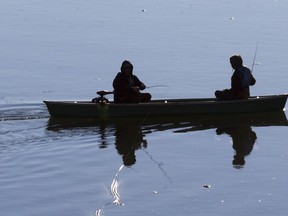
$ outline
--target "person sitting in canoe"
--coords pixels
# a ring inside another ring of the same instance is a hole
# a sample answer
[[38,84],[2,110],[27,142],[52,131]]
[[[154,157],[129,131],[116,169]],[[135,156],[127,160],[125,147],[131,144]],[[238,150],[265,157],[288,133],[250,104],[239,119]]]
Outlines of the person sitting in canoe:
[[231,65],[234,70],[233,74],[231,78],[231,89],[219,90],[215,91],[215,95],[218,100],[231,100],[244,99],[248,99],[250,96],[250,91],[249,86],[253,86],[256,82],[255,78],[254,78],[250,69],[243,65],[243,61],[241,56],[239,55],[232,55],[234,56],[230,57],[230,61]]
[[117,103],[132,103],[149,102],[151,99],[151,94],[147,93],[141,93],[140,90],[142,90],[146,89],[146,87],[144,83],[139,80],[137,76],[133,75],[133,66],[130,61],[126,60],[122,62],[121,68],[121,72],[118,72],[118,73],[113,81],[114,95],[114,102]]

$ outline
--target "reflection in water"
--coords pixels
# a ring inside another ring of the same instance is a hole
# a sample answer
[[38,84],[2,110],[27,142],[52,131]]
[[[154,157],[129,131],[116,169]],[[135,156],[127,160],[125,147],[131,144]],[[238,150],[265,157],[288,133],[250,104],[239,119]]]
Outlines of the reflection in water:
[[99,148],[106,148],[107,146],[106,139],[107,137],[106,132],[106,128],[105,124],[100,124],[99,127],[99,135],[100,141]]
[[132,126],[128,124],[116,124],[115,127],[116,130],[115,135],[116,142],[115,143],[117,151],[120,155],[122,155],[123,164],[126,166],[130,166],[134,164],[135,164],[136,160],[135,152],[136,150],[142,148],[140,147],[147,148],[147,142],[144,138],[144,135],[142,131],[141,125],[132,125]]
[[99,143],[99,148],[104,148],[108,146],[111,138],[115,139],[115,147],[118,153],[122,156],[124,166],[131,166],[136,163],[135,151],[139,149],[146,149],[148,144],[145,138],[145,134],[169,130],[175,133],[185,133],[216,128],[217,135],[228,134],[232,139],[235,152],[233,163],[235,165],[245,165],[245,160],[244,159],[252,150],[257,137],[254,131],[252,131],[252,127],[273,126],[288,126],[286,114],[282,110],[281,112],[250,114],[233,115],[191,116],[177,117],[145,118],[145,120],[136,118],[112,119],[100,122],[94,119],[64,119],[50,118],[47,128],[48,131],[65,132],[70,133],[74,135],[78,132],[81,136],[85,135],[85,132],[91,134],[91,130],[98,138]]
[[255,142],[257,138],[256,134],[251,128],[255,126],[287,126],[287,120],[284,112],[278,112],[276,113],[270,113],[247,115],[201,116],[196,116],[171,118],[167,117],[165,118],[141,119],[117,119],[101,122],[92,119],[73,119],[57,119],[51,118],[48,123],[47,127],[47,131],[53,131],[57,133],[69,133],[65,135],[77,135],[93,134],[98,138],[99,148],[104,148],[108,146],[111,138],[114,138],[113,143],[118,154],[122,156],[123,163],[118,170],[110,184],[110,192],[113,197],[113,201],[106,203],[96,210],[95,215],[101,216],[103,209],[107,206],[112,204],[119,205],[125,205],[120,199],[120,195],[118,190],[119,184],[118,178],[121,171],[125,166],[129,167],[136,163],[136,158],[135,151],[139,149],[144,149],[144,152],[156,163],[163,174],[169,181],[172,185],[172,181],[159,162],[154,160],[147,150],[148,143],[145,138],[145,134],[164,131],[170,131],[174,133],[191,133],[195,131],[205,130],[217,128],[216,132],[218,135],[223,134],[228,134],[232,139],[235,152],[233,163],[235,168],[243,167],[245,163],[245,156],[249,155],[253,148]]
[[234,158],[232,163],[235,168],[241,168],[244,166],[245,162],[245,156],[249,155],[251,152],[253,148],[255,142],[257,138],[256,134],[249,125],[242,125],[244,126],[225,127],[221,127],[216,130],[217,135],[226,134],[228,134],[232,139],[233,144],[233,148],[235,151]]
[[123,169],[124,165],[121,165],[118,171],[115,176],[115,177],[112,181],[110,188],[111,194],[113,195],[114,199],[113,203],[117,205],[123,205],[123,204],[120,200],[120,195],[118,191],[118,187],[119,185],[118,180],[118,176],[121,170]]
[[110,186],[110,192],[114,199],[114,201],[112,202],[107,203],[102,206],[101,207],[101,208],[96,209],[95,214],[95,216],[101,216],[102,211],[104,208],[105,207],[111,204],[114,204],[120,206],[124,205],[124,204],[120,199],[120,195],[118,191],[118,187],[119,185],[118,180],[118,176],[121,170],[123,169],[124,165],[121,165],[112,182]]

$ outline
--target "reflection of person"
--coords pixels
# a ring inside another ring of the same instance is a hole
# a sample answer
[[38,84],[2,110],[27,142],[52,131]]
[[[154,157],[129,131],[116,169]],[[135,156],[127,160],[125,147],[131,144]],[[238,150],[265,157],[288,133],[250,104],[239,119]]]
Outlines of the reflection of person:
[[123,164],[126,166],[131,166],[136,163],[136,160],[135,151],[143,147],[146,148],[147,146],[147,141],[143,138],[144,136],[141,129],[141,126],[125,124],[117,125],[116,126],[116,131],[115,133],[116,141],[115,145],[117,150],[120,155],[122,155]]
[[151,99],[151,94],[147,93],[141,93],[140,90],[144,90],[146,88],[145,84],[140,81],[137,76],[133,75],[133,66],[129,61],[125,60],[122,64],[121,68],[121,72],[118,73],[115,78],[113,82],[114,94],[114,102],[117,103],[130,103],[149,102]]
[[222,91],[218,90],[215,93],[216,98],[219,100],[231,100],[244,99],[248,99],[250,96],[250,91],[249,86],[255,85],[256,81],[252,74],[250,69],[243,65],[243,61],[241,56],[239,55],[235,55],[230,58],[230,62],[232,67],[234,70],[234,72],[231,78],[231,89],[226,89]]
[[245,162],[245,156],[249,155],[251,152],[253,148],[255,142],[257,138],[256,134],[252,129],[250,126],[234,126],[236,127],[231,127],[217,128],[216,133],[219,135],[226,133],[227,134],[232,138],[233,145],[233,149],[235,150],[234,158],[233,162],[232,162],[235,168],[242,167],[244,166]]

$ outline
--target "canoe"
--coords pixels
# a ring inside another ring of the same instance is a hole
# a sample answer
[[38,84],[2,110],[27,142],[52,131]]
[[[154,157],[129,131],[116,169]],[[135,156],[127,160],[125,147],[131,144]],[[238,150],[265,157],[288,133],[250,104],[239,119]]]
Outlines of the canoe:
[[46,105],[51,116],[56,117],[83,118],[93,118],[104,119],[130,117],[148,117],[171,116],[205,115],[234,114],[245,114],[269,112],[283,111],[287,100],[288,93],[284,94],[249,97],[247,100],[240,100],[220,101],[214,98],[204,98],[182,99],[169,99],[153,100],[149,103],[127,104],[121,104],[110,102],[100,103],[88,101],[43,101]]

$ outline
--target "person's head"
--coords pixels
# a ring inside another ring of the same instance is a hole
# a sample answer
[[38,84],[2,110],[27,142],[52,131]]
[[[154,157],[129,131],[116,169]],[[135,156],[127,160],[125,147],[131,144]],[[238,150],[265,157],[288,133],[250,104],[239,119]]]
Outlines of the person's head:
[[245,164],[245,159],[243,155],[236,155],[238,154],[234,155],[234,158],[232,162],[234,168],[239,169],[243,168]]
[[242,57],[239,55],[232,55],[234,56],[230,57],[230,62],[233,69],[237,69],[242,67],[243,63]]
[[123,62],[121,66],[121,72],[127,76],[128,76],[132,75],[133,71],[133,66],[130,61],[127,60],[123,61]]
[[125,166],[129,167],[135,164],[136,162],[136,158],[135,153],[134,151],[130,151],[128,154],[124,154],[122,157],[123,163]]

